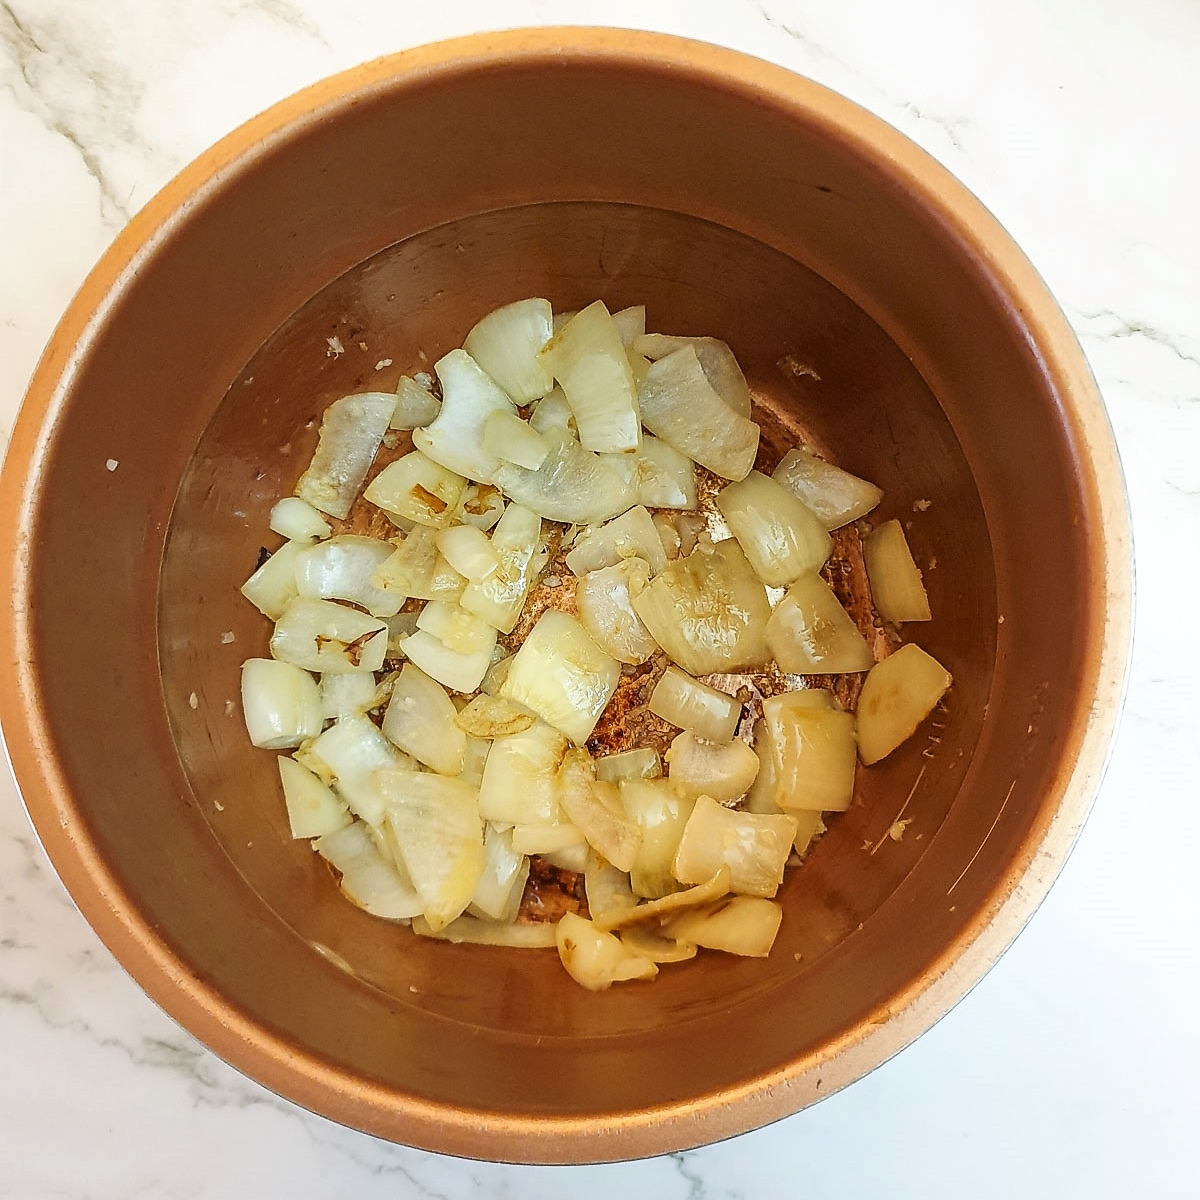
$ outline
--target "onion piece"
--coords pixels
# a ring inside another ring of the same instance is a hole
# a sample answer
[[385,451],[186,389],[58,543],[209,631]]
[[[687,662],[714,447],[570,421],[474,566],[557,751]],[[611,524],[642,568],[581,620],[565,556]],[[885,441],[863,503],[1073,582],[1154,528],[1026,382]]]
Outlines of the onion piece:
[[573,413],[565,395],[560,387],[556,387],[534,405],[529,420],[530,427],[540,434],[545,434],[554,430],[568,433],[577,440],[578,432]]
[[622,944],[629,950],[658,964],[682,962],[695,958],[697,951],[696,944],[684,941],[643,926],[633,926],[622,930],[619,935]]
[[814,572],[797,579],[773,611],[766,627],[766,643],[782,671],[798,674],[826,674],[868,671],[874,663],[872,652],[854,622],[824,580]]
[[457,725],[468,734],[478,739],[493,739],[520,733],[531,727],[536,720],[533,714],[517,703],[505,698],[481,693],[470,700],[467,704],[454,718]]
[[480,619],[452,602],[440,601],[429,601],[418,615],[416,624],[419,631],[424,631],[437,638],[450,649],[463,654],[473,654],[486,650],[489,664],[496,640],[496,631]]
[[298,594],[296,583],[296,560],[301,553],[308,548],[306,543],[290,541],[280,547],[258,567],[241,587],[241,594],[271,620],[277,620]]
[[498,569],[485,577],[470,582],[460,597],[461,606],[503,633],[510,633],[515,626],[536,573],[537,553],[541,545],[542,533],[541,517],[520,504],[514,503],[508,506],[491,536],[490,548],[498,560]]
[[883,758],[910,737],[934,708],[952,682],[952,676],[938,661],[914,644],[906,644],[873,667],[864,682],[857,709],[859,758],[867,766]]
[[694,799],[704,794],[721,803],[734,800],[746,793],[753,783],[759,769],[759,758],[745,742],[734,740],[722,745],[701,740],[688,730],[677,735],[665,754],[670,784],[683,795]]
[[619,564],[588,572],[578,580],[575,597],[580,622],[599,648],[620,662],[638,664],[644,662],[658,650],[658,646],[634,610],[631,598],[647,586],[649,568],[641,558],[630,558]]
[[560,858],[564,853],[577,849],[586,857],[588,846],[583,834],[577,827],[566,820],[550,823],[515,824],[512,828],[513,847],[526,855],[537,855],[545,859]]
[[356,671],[373,672],[381,669],[387,647],[387,627],[385,623],[347,606],[323,599],[297,597],[277,620],[270,642],[270,649],[273,657],[309,671],[328,673]]
[[556,925],[556,942],[561,963],[575,981],[592,991],[604,991],[614,982],[653,978],[658,970],[656,964],[626,948],[619,939],[585,918],[567,912]]
[[809,701],[810,691],[779,694],[763,701],[764,719],[769,735],[775,781],[775,802],[784,810],[846,811],[853,800],[856,759],[855,716],[832,706],[815,706]]
[[914,561],[900,521],[892,519],[872,530],[863,541],[864,561],[875,607],[884,618],[895,623],[931,620],[931,612],[921,573]]
[[373,616],[383,618],[396,616],[406,600],[406,594],[376,585],[374,581],[377,570],[394,553],[391,545],[374,538],[345,534],[332,537],[302,551],[296,558],[295,569],[298,594],[303,597],[344,600],[364,608]]
[[398,384],[396,402],[390,425],[392,429],[409,430],[430,424],[435,420],[440,410],[441,402],[427,389],[408,376],[401,376]]
[[641,841],[629,874],[631,888],[638,896],[655,899],[679,890],[681,886],[672,873],[673,861],[683,831],[696,800],[684,796],[666,779],[650,780],[624,780],[620,786],[621,801],[627,814],[641,829]]
[[658,751],[653,746],[645,746],[608,755],[595,759],[598,781],[619,783],[627,781],[659,778],[662,774],[661,761]]
[[249,738],[254,746],[267,749],[282,749],[295,747],[320,733],[324,722],[318,685],[307,671],[291,664],[273,659],[252,658],[243,662],[241,670],[241,693],[242,709]]
[[469,584],[483,581],[501,568],[501,561],[487,535],[472,525],[458,525],[440,531],[436,540],[438,550],[454,570],[466,578]]
[[760,579],[769,586],[785,586],[807,571],[814,571],[824,564],[833,549],[830,536],[813,514],[791,493],[771,478],[752,470],[741,481],[728,485],[716,496],[716,504]]
[[436,931],[420,916],[412,918],[413,933],[454,943],[485,945],[522,949],[541,949],[555,946],[556,924],[551,922],[523,923],[505,923],[483,920],[468,913],[463,915]]
[[345,803],[315,774],[293,759],[286,756],[279,756],[277,762],[292,838],[307,839],[320,837],[349,825],[353,819]]
[[386,819],[406,869],[422,901],[422,914],[435,933],[462,914],[474,893],[486,865],[482,822],[479,817],[476,790],[458,780],[425,773],[380,771],[377,780],[385,801]]
[[496,639],[496,631],[455,606],[432,600],[419,615],[417,632],[399,641],[401,651],[427,674],[452,691],[467,694],[476,690],[489,666]]
[[506,922],[516,918],[529,872],[528,857],[513,850],[511,833],[488,825],[484,834],[484,867],[470,901],[468,910],[478,916]]
[[670,659],[695,676],[765,667],[768,657],[764,635],[770,611],[766,593],[737,542],[731,538],[714,546],[699,545],[689,556],[671,562],[642,592],[631,598],[635,611]]
[[501,411],[490,413],[485,422],[483,433],[483,445],[485,450],[497,458],[535,471],[546,458],[550,448],[549,444],[543,436],[517,415]]
[[306,501],[294,495],[279,499],[269,513],[269,526],[271,530],[290,540],[305,543],[322,540],[332,534],[332,528],[324,519],[319,511]]
[[657,334],[646,334],[633,340],[632,349],[654,362],[677,350],[689,346],[693,349],[709,384],[733,412],[747,418],[751,416],[752,398],[742,370],[728,344],[714,337],[688,337]]
[[649,710],[657,716],[710,742],[721,744],[732,741],[742,710],[742,705],[737,699],[692,677],[674,666],[668,666],[652,691],[648,704]]
[[559,804],[569,820],[581,831],[592,848],[620,870],[628,871],[635,858],[641,838],[641,828],[626,816],[622,810],[616,785],[596,783],[594,764],[586,749],[573,749],[565,755],[557,777]]
[[344,799],[355,814],[373,826],[381,825],[385,817],[383,797],[376,784],[377,771],[398,770],[415,773],[418,764],[394,746],[366,716],[348,716],[342,718],[294,754],[296,759],[334,789]]
[[341,873],[340,890],[354,903],[373,915],[395,920],[406,920],[421,912],[421,901],[412,885],[380,851],[366,825],[360,822],[355,823],[321,837],[314,842],[314,849]]
[[639,504],[654,508],[694,509],[697,504],[697,488],[694,464],[690,458],[659,438],[646,434],[636,455],[636,471],[635,476],[636,498]]
[[708,382],[694,348],[688,345],[651,364],[639,390],[641,417],[646,428],[688,457],[727,479],[740,480],[752,469],[757,452],[759,436],[758,425],[732,410]]
[[728,866],[721,865],[711,878],[698,885],[668,894],[659,898],[644,902],[631,909],[609,916],[597,923],[610,930],[638,927],[657,928],[676,914],[705,906],[729,894],[731,875]]
[[624,347],[628,350],[636,338],[644,335],[646,322],[646,310],[645,305],[628,306],[612,314],[612,320]]
[[310,463],[296,485],[295,494],[320,511],[344,520],[357,497],[395,410],[396,396],[391,393],[367,393],[344,396],[329,406],[323,414],[317,446]]
[[723,866],[729,870],[729,890],[740,894],[773,897],[782,881],[785,863],[790,853],[797,826],[795,818],[785,814],[777,816],[759,815],[726,808],[708,796],[700,796],[684,829],[673,864],[674,875],[683,883],[701,883]]
[[513,662],[499,693],[525,706],[579,745],[586,742],[615,689],[620,675],[619,663],[599,648],[576,619],[558,610],[547,610],[540,617],[513,658]]
[[619,915],[637,904],[637,898],[631,890],[629,874],[615,867],[594,851],[589,850],[584,865],[584,890],[590,916],[593,921],[602,922],[607,918]]
[[384,467],[362,493],[366,499],[390,515],[398,516],[414,524],[444,529],[450,522],[467,483],[464,477],[440,464],[418,450],[414,450]]
[[443,466],[463,477],[479,482],[490,483],[500,461],[485,450],[482,443],[484,424],[489,414],[495,411],[515,412],[515,406],[501,387],[486,374],[465,350],[455,349],[434,364],[443,393],[442,406],[436,419],[426,427],[414,429],[412,436],[415,447]]
[[769,955],[783,917],[782,907],[775,901],[756,896],[734,895],[707,907],[682,914],[665,924],[662,931],[665,936],[708,948],[742,956],[765,957]]
[[883,495],[881,489],[818,457],[805,448],[797,448],[788,452],[776,467],[772,477],[800,499],[817,517],[826,529],[835,529],[863,516],[876,507]]
[[400,749],[438,773],[451,776],[461,774],[465,763],[466,735],[456,722],[457,712],[444,688],[413,663],[404,664],[393,685],[391,697],[382,722],[382,732]]
[[505,509],[505,498],[498,488],[490,484],[469,484],[462,496],[451,520],[451,524],[465,524],[472,525],[485,532],[493,528],[500,519]]
[[468,581],[451,567],[437,549],[437,531],[426,526],[418,525],[404,537],[395,550],[377,569],[373,578],[374,584],[397,594],[416,599],[454,601],[461,595]]
[[543,434],[550,445],[550,452],[536,472],[510,463],[500,463],[493,480],[510,498],[544,518],[571,524],[589,524],[605,520],[628,509],[633,502],[634,490],[630,482],[615,471],[604,458],[585,449],[564,430],[549,429]]
[[568,747],[567,738],[539,720],[527,729],[508,735],[496,737],[488,754],[479,791],[480,814],[489,821],[518,825],[552,824],[559,818],[557,775]]
[[335,719],[348,715],[363,715],[376,704],[377,687],[373,674],[355,673],[330,673],[321,675],[319,685],[322,716],[326,719]]
[[553,335],[553,317],[550,301],[539,298],[529,298],[508,304],[489,313],[478,321],[467,335],[462,347],[507,393],[518,405],[526,405],[546,394],[554,384],[551,375],[539,353]]
[[628,359],[619,332],[603,302],[597,300],[579,312],[557,332],[540,353],[540,359],[561,385],[576,421],[581,445],[588,451],[606,452],[636,449],[640,442],[641,430],[635,386]]
[[565,558],[568,567],[577,577],[636,556],[644,559],[649,566],[651,575],[655,575],[665,567],[667,559],[660,538],[647,509],[641,505],[636,505],[623,514],[603,524],[590,526],[581,533]]

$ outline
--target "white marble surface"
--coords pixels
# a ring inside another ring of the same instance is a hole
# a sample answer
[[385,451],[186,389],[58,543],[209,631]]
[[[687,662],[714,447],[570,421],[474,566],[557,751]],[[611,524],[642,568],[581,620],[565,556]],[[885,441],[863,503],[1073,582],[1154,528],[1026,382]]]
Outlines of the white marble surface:
[[1200,529],[1200,167],[1195,132],[1200,106],[1200,8],[1191,0],[963,0],[953,7],[933,0],[636,0],[441,0],[0,0],[0,423],[7,432],[40,349],[79,282],[120,226],[184,163],[241,120],[299,86],[364,58],[444,36],[507,25],[592,22],[686,33],[768,57],[839,89],[910,134],[971,186],[1011,230],[1049,281],[1081,338],[1107,400],[1129,478],[1139,563],[1137,644],[1128,709],[1111,769],[1081,843],[1036,919],[1007,956],[957,1009],[915,1045],[856,1086],[776,1126],[698,1152],[612,1167],[520,1168],[462,1162],[390,1145],[310,1116],[237,1075],[164,1017],[123,973],[74,910],[38,851],[10,782],[0,785],[0,1196],[14,1200],[208,1197],[598,1197],[610,1194],[703,1200],[807,1196],[823,1198],[1195,1197],[1200,1194],[1200,869],[1200,734],[1193,682],[1200,670],[1192,610]]

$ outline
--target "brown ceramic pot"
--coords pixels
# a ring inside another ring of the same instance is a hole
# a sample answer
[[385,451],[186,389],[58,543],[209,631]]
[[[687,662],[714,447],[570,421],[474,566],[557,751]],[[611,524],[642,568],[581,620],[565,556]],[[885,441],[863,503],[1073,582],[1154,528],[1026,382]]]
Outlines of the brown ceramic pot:
[[[5,736],[30,815],[69,892],[116,956],[159,1004],[227,1061],[301,1105],[389,1139],[460,1155],[551,1163],[636,1157],[711,1141],[789,1114],[855,1080],[932,1025],[995,961],[1044,894],[1076,835],[1099,779],[1119,707],[1129,636],[1130,558],[1124,494],[1109,427],[1081,352],[1038,276],[987,211],[920,150],[851,103],[783,70],[721,49],[658,36],[594,30],[531,30],[469,38],[369,63],[287,100],[207,152],[137,216],[87,281],[46,351],[19,421],[3,476],[5,634],[11,665],[1,699]],[[717,334],[735,347],[758,399],[769,455],[801,434],[888,492],[881,514],[908,520],[936,616],[919,638],[955,675],[946,719],[863,776],[859,799],[785,886],[782,935],[767,961],[705,955],[646,984],[590,995],[566,978],[553,954],[431,944],[342,903],[307,845],[288,842],[271,757],[251,749],[235,712],[239,662],[265,644],[264,622],[236,593],[255,561],[269,504],[295,482],[324,404],[444,354],[489,307],[538,293],[565,309],[601,296],[611,307],[645,302],[656,329]],[[902,840],[886,833],[905,804]]]

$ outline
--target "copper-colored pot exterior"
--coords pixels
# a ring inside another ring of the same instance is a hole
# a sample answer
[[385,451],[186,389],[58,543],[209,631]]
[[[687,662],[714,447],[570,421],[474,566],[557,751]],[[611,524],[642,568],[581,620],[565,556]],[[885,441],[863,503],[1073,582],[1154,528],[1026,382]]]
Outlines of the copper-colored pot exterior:
[[[780,69],[713,46],[624,31],[547,29],[478,36],[369,63],[288,100],[219,143],[145,208],[88,279],[44,355],[16,429],[1,483],[10,678],[0,702],[9,753],[33,822],[64,883],[99,934],[151,997],[224,1058],[297,1103],[386,1138],[455,1154],[520,1161],[572,1162],[641,1156],[708,1142],[784,1116],[853,1081],[920,1034],[965,993],[1016,935],[1062,865],[1098,784],[1120,704],[1129,638],[1131,570],[1124,488],[1101,404],[1075,339],[1035,272],[983,207],[911,143],[843,99]],[[770,454],[800,431],[888,490],[884,514],[905,517],[926,562],[936,620],[919,635],[957,680],[944,724],[867,774],[859,800],[784,889],[788,915],[775,953],[764,962],[705,956],[656,980],[593,996],[573,987],[550,955],[423,943],[340,902],[311,854],[287,842],[268,757],[252,751],[224,700],[236,698],[238,663],[263,649],[265,626],[235,593],[252,564],[271,499],[295,477],[313,435],[303,425],[339,392],[370,385],[384,356],[399,370],[451,348],[491,305],[538,292],[565,306],[593,299],[647,304],[656,327],[722,335],[735,346],[760,401]],[[904,802],[913,823],[898,842],[885,833]],[[346,354],[327,356],[325,336],[342,335]],[[821,377],[778,369],[786,354]]]

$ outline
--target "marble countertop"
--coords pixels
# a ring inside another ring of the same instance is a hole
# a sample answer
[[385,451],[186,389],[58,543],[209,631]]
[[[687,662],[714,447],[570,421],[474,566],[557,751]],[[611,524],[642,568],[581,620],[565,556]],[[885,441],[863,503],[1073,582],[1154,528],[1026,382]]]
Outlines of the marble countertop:
[[796,1196],[854,1198],[1193,1197],[1200,1194],[1200,868],[1200,724],[1195,696],[1200,646],[1190,630],[1200,539],[1200,159],[1195,149],[1200,97],[1200,7],[1188,0],[1035,0],[889,3],[884,0],[609,0],[456,0],[420,5],[402,0],[0,0],[0,427],[7,433],[40,351],[78,284],[118,230],[180,167],[230,128],[300,86],[366,58],[441,37],[501,26],[566,22],[636,26],[702,37],[773,60],[840,90],[909,134],[968,184],[1012,231],[1058,296],[1089,357],[1112,416],[1130,487],[1139,573],[1137,639],[1128,706],[1110,770],[1080,843],[1032,924],[986,979],[929,1034],[858,1084],[779,1124],[707,1149],[627,1165],[532,1169],[466,1162],[390,1145],[310,1115],[240,1076],[173,1024],[130,981],[75,911],[37,847],[10,780],[0,784],[0,1197],[129,1200],[134,1197],[547,1197],[655,1196],[667,1200],[738,1200]]

